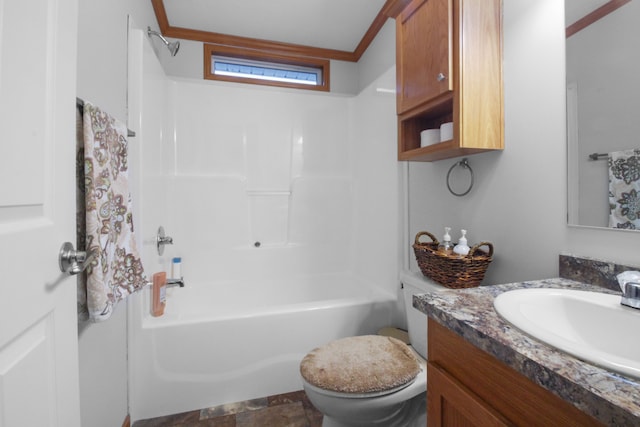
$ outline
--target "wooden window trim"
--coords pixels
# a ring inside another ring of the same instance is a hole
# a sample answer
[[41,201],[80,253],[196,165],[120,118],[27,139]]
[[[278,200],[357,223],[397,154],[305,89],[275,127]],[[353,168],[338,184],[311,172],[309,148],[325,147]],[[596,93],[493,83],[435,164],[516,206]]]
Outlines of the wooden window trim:
[[[314,58],[301,58],[296,56],[281,54],[275,54],[229,46],[225,46],[209,44],[204,44],[204,79],[253,84],[320,91],[330,91],[330,60]],[[213,73],[212,66],[212,56],[215,54],[242,59],[272,62],[287,65],[305,66],[322,69],[322,81],[320,85],[312,85],[283,82],[219,75]]]

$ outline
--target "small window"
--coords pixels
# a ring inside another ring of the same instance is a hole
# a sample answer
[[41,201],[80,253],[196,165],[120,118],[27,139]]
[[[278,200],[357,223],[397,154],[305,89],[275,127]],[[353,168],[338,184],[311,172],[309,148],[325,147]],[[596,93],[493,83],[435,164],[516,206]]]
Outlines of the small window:
[[305,58],[301,59],[296,57],[278,54],[269,54],[262,52],[239,48],[204,44],[204,50],[205,66],[204,79],[220,80],[285,87],[290,87],[325,91],[329,91],[329,61],[311,58]]

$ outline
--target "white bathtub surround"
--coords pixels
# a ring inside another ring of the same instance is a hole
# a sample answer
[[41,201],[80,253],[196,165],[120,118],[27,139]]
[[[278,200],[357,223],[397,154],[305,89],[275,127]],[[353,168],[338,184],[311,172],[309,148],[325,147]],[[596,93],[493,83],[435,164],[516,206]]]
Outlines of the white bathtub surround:
[[356,335],[372,334],[392,321],[396,304],[395,295],[372,286],[350,275],[326,275],[313,277],[299,277],[286,280],[228,281],[189,284],[184,288],[175,288],[168,291],[165,315],[156,319],[148,314],[148,295],[137,295],[133,315],[142,322],[132,327],[133,354],[138,355],[131,359],[131,412],[134,420],[160,416],[298,390],[302,387],[299,372],[299,362],[309,350],[336,339]]
[[289,204],[291,192],[287,190],[251,190],[247,191],[249,202],[250,241],[254,241],[254,247],[260,247],[265,244],[270,245],[284,245],[288,244]]
[[[214,271],[216,279],[232,279],[281,275],[283,270],[292,275],[334,272],[354,272],[391,291],[397,290],[398,237],[398,165],[395,159],[395,146],[387,142],[395,137],[395,97],[374,92],[377,85],[387,86],[395,80],[392,68],[377,82],[356,98],[309,92],[166,78],[164,89],[158,88],[158,77],[155,73],[142,97],[147,99],[141,127],[146,130],[145,116],[163,128],[160,135],[150,128],[151,140],[145,139],[142,157],[146,167],[142,178],[145,197],[145,227],[153,227],[145,233],[146,248],[150,249],[148,236],[161,223],[175,240],[162,259],[149,250],[144,253],[161,268],[174,255],[183,256],[185,280],[204,284]],[[158,120],[152,109],[160,105],[169,107],[164,120]],[[256,251],[255,242],[274,251]],[[167,207],[161,212],[153,208],[159,204]]]
[[[151,319],[147,291],[131,302],[129,316],[130,410],[133,421],[302,389],[298,368],[301,359],[309,350],[341,337],[374,333],[382,327],[398,324],[401,314],[398,301],[398,168],[393,141],[396,135],[395,96],[376,92],[375,84],[356,97],[207,81],[168,78],[160,74],[144,48],[144,60],[131,60],[140,66],[139,90],[132,88],[132,107],[139,101],[141,140],[144,247],[143,261],[157,269],[170,269],[171,257],[182,256],[185,288],[169,289],[164,316]],[[160,224],[174,240],[161,257],[156,254],[154,237]],[[391,67],[379,86],[393,87],[396,81]]]
[[[173,138],[164,142],[165,150],[173,160],[172,183],[168,190],[170,199],[183,209],[171,209],[167,228],[173,230],[177,248],[211,258],[209,263],[194,262],[189,265],[207,265],[223,277],[237,277],[237,271],[229,272],[226,268],[237,264],[228,260],[238,249],[251,247],[258,241],[262,247],[281,247],[280,257],[291,256],[286,248],[312,245],[319,249],[325,244],[340,252],[348,264],[352,240],[351,232],[337,233],[352,226],[354,219],[352,181],[353,173],[350,157],[349,126],[349,98],[314,94],[304,91],[287,91],[196,81],[177,80],[170,83],[170,104],[175,106]],[[322,271],[345,271],[343,264],[333,265],[320,256],[324,265]],[[199,282],[205,280],[201,272],[191,271],[192,279]],[[216,260],[225,260],[219,265],[210,265]],[[294,273],[307,273],[305,268]]]

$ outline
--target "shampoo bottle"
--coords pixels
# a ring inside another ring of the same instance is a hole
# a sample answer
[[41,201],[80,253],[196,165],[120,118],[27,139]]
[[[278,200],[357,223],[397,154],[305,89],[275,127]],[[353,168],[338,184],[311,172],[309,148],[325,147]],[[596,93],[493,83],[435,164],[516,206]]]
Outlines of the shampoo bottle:
[[172,274],[171,278],[176,279],[180,279],[182,278],[181,265],[181,257],[174,257],[172,260]]
[[166,302],[166,272],[158,272],[153,275],[152,294],[151,314],[156,317],[163,315]]
[[466,234],[466,230],[462,229],[461,232],[462,235],[457,245],[453,248],[453,252],[459,255],[464,256],[468,254],[470,250],[470,248],[467,243]]
[[445,227],[445,233],[443,237],[443,240],[438,247],[438,251],[442,253],[448,254],[452,254],[453,246],[451,242],[451,238],[449,233],[451,229],[450,227]]

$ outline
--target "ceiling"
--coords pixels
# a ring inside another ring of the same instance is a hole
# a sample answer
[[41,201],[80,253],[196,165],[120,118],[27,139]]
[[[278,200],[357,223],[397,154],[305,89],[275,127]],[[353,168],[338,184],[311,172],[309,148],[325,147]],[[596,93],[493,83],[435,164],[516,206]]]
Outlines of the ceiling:
[[346,51],[354,51],[386,1],[384,0],[216,0],[163,0],[168,20],[171,26],[286,43]]
[[413,0],[302,0],[185,0],[151,0],[161,33],[167,37],[235,47],[298,57],[309,57],[357,62],[389,18],[394,18]]
[[[224,44],[334,59],[357,61],[389,16],[394,16],[410,0],[203,0],[151,0],[162,33],[168,37],[196,40],[211,43]],[[615,3],[621,0],[566,0],[566,24],[570,25],[594,10],[607,3]]]

